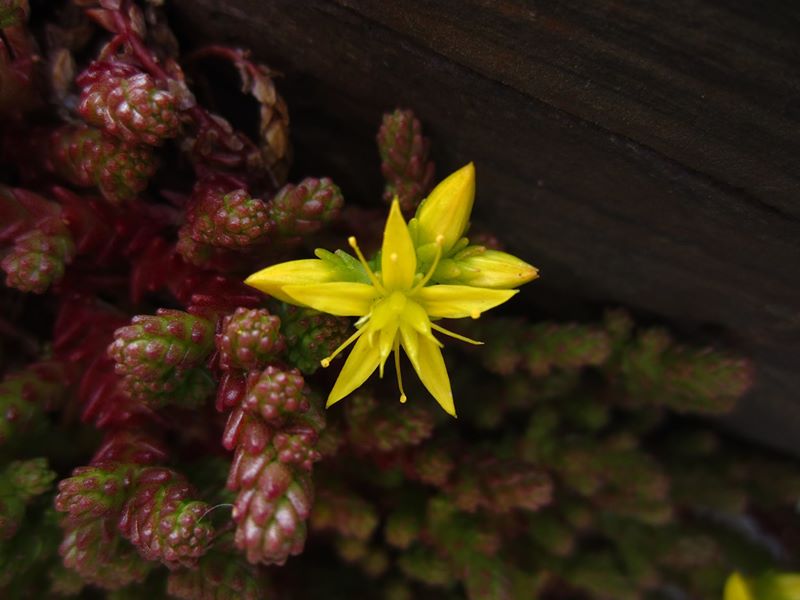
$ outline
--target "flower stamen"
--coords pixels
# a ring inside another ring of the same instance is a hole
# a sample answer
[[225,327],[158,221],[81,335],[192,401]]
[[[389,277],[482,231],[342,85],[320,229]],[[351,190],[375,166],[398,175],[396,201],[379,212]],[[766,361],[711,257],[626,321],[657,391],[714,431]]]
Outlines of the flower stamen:
[[372,270],[360,249],[354,236],[350,236],[348,239],[348,244],[352,247],[365,270],[370,281],[382,294],[386,294],[386,290]]
[[430,326],[433,329],[448,336],[461,341],[475,345],[483,345],[484,343],[461,335],[447,329],[436,324],[431,322]]
[[404,404],[407,400],[407,397],[404,391],[402,379],[401,369],[400,362],[400,357],[399,338],[395,340],[394,347],[394,355],[398,386],[401,393],[400,398],[400,402]]
[[320,363],[323,368],[327,368],[335,357],[351,344],[357,340],[364,332],[367,328],[360,328],[334,351],[334,352],[327,357],[323,358]]
[[426,285],[433,275],[434,274],[442,255],[442,245],[445,237],[440,234],[435,240],[436,250],[432,264],[428,271],[421,281],[412,289],[411,294],[413,294]]

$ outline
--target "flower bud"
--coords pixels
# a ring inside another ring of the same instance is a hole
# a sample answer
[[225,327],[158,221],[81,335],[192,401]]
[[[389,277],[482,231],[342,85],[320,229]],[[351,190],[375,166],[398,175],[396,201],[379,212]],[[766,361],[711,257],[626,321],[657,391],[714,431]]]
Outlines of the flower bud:
[[442,235],[442,256],[446,257],[448,253],[463,235],[467,229],[475,195],[475,170],[472,162],[449,176],[436,186],[430,194],[420,205],[416,214],[418,239],[417,246],[436,242],[438,236]]
[[437,282],[449,284],[461,284],[479,287],[497,289],[514,289],[538,277],[538,270],[533,266],[510,254],[500,251],[487,249],[481,246],[474,246],[466,249],[453,258],[441,261],[434,278]]

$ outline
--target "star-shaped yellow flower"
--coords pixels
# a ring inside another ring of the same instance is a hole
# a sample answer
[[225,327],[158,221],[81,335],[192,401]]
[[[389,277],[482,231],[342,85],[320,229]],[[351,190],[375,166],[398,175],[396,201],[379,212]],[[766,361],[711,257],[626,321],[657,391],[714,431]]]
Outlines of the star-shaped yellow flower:
[[[397,199],[393,201],[385,227],[378,272],[373,271],[353,237],[348,240],[358,259],[341,252],[333,254],[318,249],[316,259],[293,261],[269,267],[250,276],[246,283],[284,301],[339,316],[359,316],[354,334],[331,355],[321,362],[324,367],[345,348],[355,344],[327,400],[327,406],[334,404],[363,384],[376,369],[383,375],[385,363],[393,351],[402,402],[406,400],[400,370],[400,347],[405,352],[424,385],[447,413],[456,416],[449,378],[435,332],[471,343],[479,343],[445,329],[433,321],[442,318],[474,318],[511,298],[518,291],[509,289],[537,277],[536,269],[513,256],[479,247],[470,247],[463,235],[467,228],[474,195],[474,166],[469,164],[440,183],[420,206],[409,226],[402,216]],[[440,269],[444,256],[448,269]]]

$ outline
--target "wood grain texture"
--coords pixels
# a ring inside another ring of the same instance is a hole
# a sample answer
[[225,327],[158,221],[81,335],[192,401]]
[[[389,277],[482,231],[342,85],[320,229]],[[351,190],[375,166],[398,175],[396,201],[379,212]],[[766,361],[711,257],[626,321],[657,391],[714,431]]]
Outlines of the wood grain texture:
[[587,307],[623,304],[668,322],[692,335],[711,333],[757,359],[759,384],[729,422],[765,442],[800,451],[800,159],[800,4],[787,0],[576,0],[555,2],[474,0],[411,1],[173,0],[170,5],[182,37],[190,43],[222,41],[253,48],[256,55],[287,74],[280,85],[291,107],[299,174],[330,175],[341,184],[347,197],[364,203],[381,192],[373,137],[382,112],[399,105],[414,108],[434,141],[434,155],[441,175],[472,159],[478,167],[478,219],[497,231],[513,250],[541,268],[543,277],[523,293],[531,309],[580,314]]

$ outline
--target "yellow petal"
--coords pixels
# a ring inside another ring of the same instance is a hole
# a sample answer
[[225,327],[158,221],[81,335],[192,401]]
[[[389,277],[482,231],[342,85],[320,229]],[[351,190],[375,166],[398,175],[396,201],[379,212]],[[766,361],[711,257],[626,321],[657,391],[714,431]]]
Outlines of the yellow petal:
[[395,197],[392,203],[389,215],[385,227],[382,247],[381,268],[381,274],[383,285],[390,291],[410,288],[413,283],[417,265],[415,249],[410,236],[408,228],[400,210],[398,199]]
[[396,336],[398,335],[399,322],[395,320],[380,330],[378,342],[380,357],[380,372],[382,376],[385,363],[394,346]]
[[468,317],[477,318],[480,314],[505,302],[518,292],[518,290],[498,290],[460,285],[434,285],[420,289],[413,297],[423,308],[430,317],[449,318],[461,318]]
[[379,365],[380,361],[380,352],[378,346],[369,342],[370,335],[362,335],[356,342],[341,371],[327,400],[326,407],[329,407],[345,397],[364,383]]
[[409,324],[404,322],[400,324],[400,330],[402,345],[406,353],[413,364],[418,361],[418,341],[419,333]]
[[403,308],[402,321],[421,334],[429,336],[431,335],[430,319],[422,306],[418,303],[414,301],[407,301]]
[[366,284],[349,282],[332,282],[327,283],[300,285],[287,285],[283,287],[283,292],[290,298],[290,302],[307,306],[337,316],[362,316],[368,314],[378,293],[374,287]]
[[338,278],[338,269],[324,261],[317,259],[306,259],[281,263],[265,268],[251,275],[245,280],[246,284],[272,296],[282,301],[296,304],[298,303],[284,293],[282,288],[287,285],[296,284],[313,284],[333,281]]
[[[407,354],[423,384],[447,413],[455,417],[456,415],[449,377],[446,368],[440,349],[435,343],[426,337],[418,335],[417,342],[416,360],[407,349]],[[407,348],[406,341],[404,337],[404,348]]]
[[428,197],[422,202],[416,214],[418,231],[418,246],[435,242],[438,236],[443,236],[442,253],[445,257],[448,252],[464,234],[468,225],[475,195],[475,170],[472,162],[453,173],[435,187]]
[[725,585],[724,592],[724,600],[755,600],[750,592],[749,587],[745,580],[740,573],[736,572],[729,576]]
[[453,266],[457,268],[459,272],[448,279],[444,269],[437,269],[436,280],[443,283],[463,283],[471,286],[498,289],[509,289],[516,288],[538,277],[538,269],[510,254],[495,250],[485,249],[480,252],[471,253],[463,259],[456,258],[453,262]]

